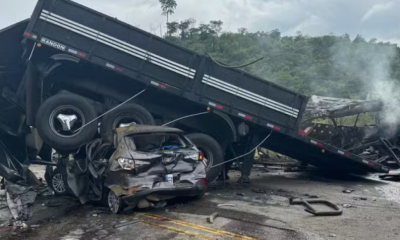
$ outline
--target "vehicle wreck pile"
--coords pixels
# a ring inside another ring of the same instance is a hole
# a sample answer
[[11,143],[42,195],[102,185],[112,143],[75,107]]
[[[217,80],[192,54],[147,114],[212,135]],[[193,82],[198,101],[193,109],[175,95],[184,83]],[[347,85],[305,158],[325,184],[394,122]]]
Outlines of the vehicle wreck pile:
[[[229,169],[223,167],[235,160],[243,161],[240,182],[248,183],[256,149],[262,147],[297,160],[306,165],[340,169],[349,169],[385,173],[400,167],[400,151],[397,131],[380,119],[380,113],[386,104],[378,100],[368,101],[306,96],[217,61],[207,55],[201,55],[190,50],[69,0],[38,1],[31,18],[0,30],[0,122],[0,175],[3,179],[6,199],[16,221],[25,221],[29,216],[29,207],[44,185],[29,169],[30,164],[46,165],[45,181],[56,195],[73,195],[82,202],[104,202],[115,214],[126,208],[164,207],[166,199],[182,196],[199,198],[203,195],[208,183],[214,181],[223,171],[225,176]],[[376,117],[375,123],[357,126],[362,114]],[[337,119],[355,115],[353,125],[340,125]],[[173,123],[175,128],[154,126]]]
[[[329,144],[346,150],[365,159],[388,166],[392,169],[396,169],[400,168],[400,131],[398,131],[398,126],[392,126],[382,121],[381,112],[385,103],[380,100],[358,100],[335,98],[328,97],[312,96],[307,105],[302,124],[302,128],[309,137],[323,141]],[[360,126],[359,122],[362,115],[367,116],[371,121],[367,125]],[[345,125],[337,123],[340,118],[351,117]]]
[[[140,125],[133,125],[115,129],[115,137],[112,143],[105,141],[101,138],[97,138],[81,147],[73,154],[65,154],[56,159],[55,167],[48,165],[46,171],[46,179],[56,195],[69,195],[77,197],[83,205],[88,202],[97,202],[104,203],[115,214],[125,209],[153,207],[162,207],[166,205],[165,200],[181,196],[199,198],[204,195],[207,184],[204,157],[192,142],[184,136],[182,131],[174,128]],[[26,166],[16,159],[8,151],[9,147],[3,146],[3,142],[0,142],[3,155],[0,164],[0,175],[4,177],[5,187],[3,191],[14,220],[14,227],[21,227],[31,217],[29,207],[34,203],[38,192],[45,187]]]
[[13,228],[23,228],[27,226],[25,223],[32,215],[30,208],[35,202],[38,193],[43,192],[44,185],[41,182],[28,167],[29,163],[28,158],[25,158],[25,162],[22,162],[14,156],[18,156],[20,158],[24,156],[24,151],[20,151],[19,147],[20,145],[19,139],[0,133],[0,175],[2,177],[0,184],[0,199],[4,199],[3,200],[10,210],[13,220]]

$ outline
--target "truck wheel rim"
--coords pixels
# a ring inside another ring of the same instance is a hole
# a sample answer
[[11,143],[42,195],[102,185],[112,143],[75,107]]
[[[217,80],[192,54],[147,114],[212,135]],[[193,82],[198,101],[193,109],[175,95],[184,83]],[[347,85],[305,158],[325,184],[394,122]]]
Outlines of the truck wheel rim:
[[130,125],[143,124],[143,121],[139,118],[137,118],[133,116],[120,116],[114,121],[113,125],[113,129],[121,127],[125,127]]
[[64,193],[65,191],[65,187],[62,174],[60,173],[58,173],[54,175],[52,179],[52,185],[54,189],[57,193]]
[[[74,106],[68,105],[64,105],[58,107],[54,110],[52,112],[49,119],[49,124],[51,129],[53,133],[61,137],[65,138],[69,138],[77,136],[82,130],[81,127],[86,123],[84,115],[81,110]],[[61,117],[65,117],[63,124],[60,119]],[[75,120],[74,115],[76,118]]]
[[113,213],[117,213],[120,206],[119,205],[119,200],[115,193],[111,190],[110,191],[108,195],[108,204],[110,208]]
[[212,151],[208,148],[198,147],[199,149],[204,155],[205,160],[202,161],[205,162],[206,170],[207,173],[210,170],[213,165],[213,156]]

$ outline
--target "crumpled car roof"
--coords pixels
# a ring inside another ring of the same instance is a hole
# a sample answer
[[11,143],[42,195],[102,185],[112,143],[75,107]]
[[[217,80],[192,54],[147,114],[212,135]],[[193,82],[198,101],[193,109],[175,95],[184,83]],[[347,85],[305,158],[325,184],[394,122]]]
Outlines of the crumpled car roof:
[[177,133],[182,134],[183,132],[182,130],[174,128],[162,126],[142,125],[133,125],[126,127],[118,128],[115,130],[118,135],[123,135],[125,136],[135,134],[155,133]]

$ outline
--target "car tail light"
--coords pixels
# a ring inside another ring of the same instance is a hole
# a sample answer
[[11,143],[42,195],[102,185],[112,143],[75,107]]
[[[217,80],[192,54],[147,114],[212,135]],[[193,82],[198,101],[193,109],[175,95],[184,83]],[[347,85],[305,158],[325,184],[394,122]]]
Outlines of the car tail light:
[[198,180],[203,181],[205,187],[206,185],[206,188],[208,184],[206,179],[204,178],[202,178]]
[[202,161],[204,160],[204,153],[200,151],[199,156],[199,160]]

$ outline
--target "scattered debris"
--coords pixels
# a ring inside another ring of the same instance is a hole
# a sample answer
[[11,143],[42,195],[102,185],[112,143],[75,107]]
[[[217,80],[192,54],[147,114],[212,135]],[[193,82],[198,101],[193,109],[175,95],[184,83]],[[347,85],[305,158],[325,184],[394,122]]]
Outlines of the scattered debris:
[[346,193],[348,193],[346,194],[354,192],[354,189],[346,189],[341,192]]
[[91,216],[96,217],[98,216],[98,214],[94,214]]
[[6,194],[5,190],[0,190],[0,210],[4,208],[7,208],[8,207],[6,199]]
[[266,190],[264,189],[251,189],[251,191],[253,191],[255,193],[266,193]]
[[229,206],[236,207],[236,204],[218,204],[218,208],[219,207]]
[[330,234],[329,237],[336,237],[338,235],[334,234]]
[[236,193],[236,195],[240,196],[244,196],[244,193]]
[[[300,199],[290,198],[289,201],[290,205],[301,204],[305,206],[305,211],[309,212],[315,216],[337,216],[342,214],[344,212],[337,205],[330,202],[326,200],[316,199]],[[318,211],[311,206],[312,203],[321,204],[323,204],[333,209],[332,211]]]
[[348,204],[343,204],[341,205],[345,208],[357,208],[355,206]]
[[218,212],[214,212],[214,213],[210,215],[207,219],[207,222],[212,224],[214,221],[214,219],[218,217],[219,213]]
[[358,200],[363,200],[364,201],[369,200],[365,197],[354,197],[353,199],[357,201]]
[[138,219],[134,219],[134,220],[118,224],[114,225],[114,228],[118,228],[130,225],[135,224],[141,221]]

